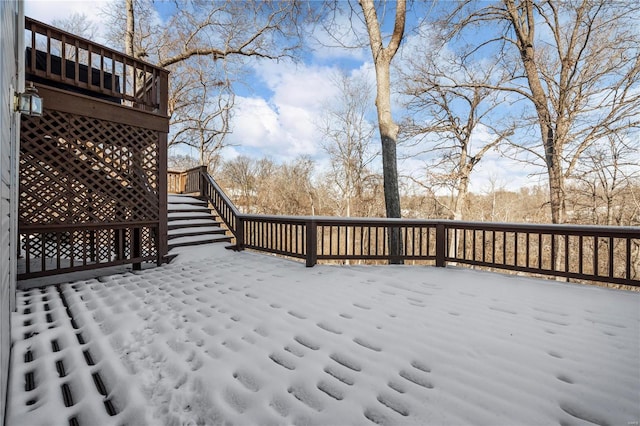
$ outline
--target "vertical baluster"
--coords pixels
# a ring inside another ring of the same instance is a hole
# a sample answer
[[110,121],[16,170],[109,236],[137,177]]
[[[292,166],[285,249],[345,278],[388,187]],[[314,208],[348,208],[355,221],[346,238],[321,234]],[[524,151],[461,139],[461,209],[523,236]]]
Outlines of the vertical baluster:
[[579,234],[578,243],[578,270],[579,274],[583,274],[583,236]]
[[390,232],[390,227],[386,226],[382,228],[383,232],[383,255],[388,257],[389,252],[388,254],[387,246],[389,235],[391,231]]
[[66,68],[67,60],[66,36],[63,34],[60,39],[61,45],[61,78],[62,82],[66,82],[67,78]]
[[[103,94],[105,91],[105,83],[104,79],[105,71],[104,69],[105,65],[104,49],[100,49],[100,59],[99,78],[99,82],[100,90]],[[113,86],[113,80],[112,83],[111,83]],[[112,78],[113,79],[113,75]]]
[[462,229],[463,234],[462,251],[462,259],[467,260],[467,229]]
[[25,261],[25,271],[28,275],[31,271],[31,234],[22,234],[24,235],[24,239]]
[[350,224],[349,226],[348,224],[344,226],[345,234],[345,242],[344,246],[345,256],[348,256],[348,250],[350,230]]
[[564,238],[565,238],[564,243],[564,247],[565,255],[564,253],[565,261],[565,272],[569,272],[570,270],[570,255],[569,250],[570,252],[569,239],[569,235],[565,233]]
[[609,271],[608,277],[613,279],[614,275],[614,241],[613,237],[610,236],[608,240],[609,248],[609,257],[608,261],[609,265],[608,271]]
[[93,85],[93,81],[92,58],[93,53],[91,44],[90,43],[87,47],[87,56],[88,54],[87,63],[87,82],[88,86],[87,87],[91,89]]
[[542,270],[542,260],[543,256],[542,243],[542,233],[538,233],[538,269]]
[[486,230],[483,229],[482,232],[482,261],[483,263],[486,262]]
[[503,265],[507,265],[506,248],[507,243],[506,238],[506,231],[502,231],[502,240],[503,244],[502,263]]
[[630,237],[626,237],[626,257],[625,274],[625,278],[628,280],[632,279],[631,278],[631,239]]
[[43,233],[39,234],[41,235],[41,271],[45,271],[46,269],[46,236],[49,234]]
[[494,230],[491,231],[492,235],[492,261],[494,264],[497,263],[495,258],[496,248],[496,231]]
[[593,251],[593,273],[594,277],[599,275],[598,260],[598,250],[599,252],[598,243],[598,236],[596,235],[593,242],[594,246]]
[[79,75],[80,73],[79,60],[80,52],[79,41],[76,39],[74,43],[75,56],[74,65],[74,84],[79,87],[80,79]]
[[68,243],[69,245],[70,255],[69,257],[70,263],[69,267],[74,267],[75,253],[75,248],[77,247],[75,243],[75,236],[74,238],[75,232],[73,231],[69,231],[69,239]]
[[36,41],[36,29],[34,24],[33,23],[30,25],[31,35],[31,69],[34,74],[38,73],[37,72],[37,59],[36,54],[37,50]]
[[61,240],[60,242],[61,233],[56,231],[55,236],[55,249],[56,267],[57,269],[61,269],[61,259],[62,255],[61,250]]
[[136,104],[140,103],[139,99],[138,74],[138,69],[136,61],[132,60],[131,62],[132,72],[132,86],[133,92],[132,90],[133,102]]
[[45,73],[48,78],[52,77],[51,76],[51,59],[52,55],[51,50],[51,33],[50,29],[46,29],[46,60]]
[[[117,85],[118,77],[116,73],[116,59],[115,55],[111,54],[111,94],[114,95],[121,95],[116,90]],[[122,90],[121,87],[120,90]]]
[[555,236],[556,236],[552,230],[550,234],[551,240],[551,270],[554,271],[556,270],[556,241]]

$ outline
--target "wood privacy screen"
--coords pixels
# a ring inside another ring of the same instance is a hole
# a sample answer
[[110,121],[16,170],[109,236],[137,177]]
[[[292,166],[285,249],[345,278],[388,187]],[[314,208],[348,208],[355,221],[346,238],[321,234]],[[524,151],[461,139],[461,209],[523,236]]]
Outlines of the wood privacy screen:
[[[19,279],[130,263],[137,265],[145,261],[161,262],[167,251],[166,170],[168,119],[166,112],[167,72],[27,18],[26,27],[30,31],[32,46],[27,46],[26,80],[34,81],[44,104],[43,117],[23,117],[21,128],[19,184],[19,226],[20,242]],[[138,73],[143,70],[136,80],[148,91],[126,90],[127,66]]]

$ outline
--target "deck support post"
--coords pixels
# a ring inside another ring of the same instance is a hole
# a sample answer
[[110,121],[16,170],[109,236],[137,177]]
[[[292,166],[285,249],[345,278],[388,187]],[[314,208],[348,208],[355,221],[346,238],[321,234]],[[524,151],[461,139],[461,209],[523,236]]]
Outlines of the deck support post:
[[317,224],[315,220],[311,219],[306,221],[306,267],[313,267],[317,262]]
[[447,242],[445,225],[442,223],[438,223],[436,226],[436,256],[435,265],[438,267],[446,267],[446,262],[445,258],[446,254],[446,248]]
[[240,251],[244,250],[244,221],[242,217],[238,216],[236,218],[236,230],[235,228],[236,245],[235,250]]

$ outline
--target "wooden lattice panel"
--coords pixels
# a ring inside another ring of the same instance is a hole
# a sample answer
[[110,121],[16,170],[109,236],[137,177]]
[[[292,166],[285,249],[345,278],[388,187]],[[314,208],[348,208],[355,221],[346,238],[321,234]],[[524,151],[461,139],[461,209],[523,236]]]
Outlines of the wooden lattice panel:
[[133,221],[158,221],[159,209],[159,182],[157,132],[146,129],[54,111],[45,111],[42,118],[23,118],[20,166],[20,222],[25,224],[102,223]]
[[21,133],[19,218],[22,254],[26,262],[24,276],[48,274],[50,269],[87,268],[93,265],[110,264],[153,259],[158,256],[158,228],[160,221],[160,146],[158,131],[54,110],[45,110],[41,118],[23,117]]

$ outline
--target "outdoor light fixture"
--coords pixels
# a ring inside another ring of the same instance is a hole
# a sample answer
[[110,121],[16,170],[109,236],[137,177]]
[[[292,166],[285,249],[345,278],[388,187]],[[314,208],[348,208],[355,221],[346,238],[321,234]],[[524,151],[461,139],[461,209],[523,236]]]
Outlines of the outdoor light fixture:
[[17,111],[24,115],[38,117],[42,115],[42,98],[38,94],[37,90],[31,82],[28,88],[26,88],[24,93],[17,94],[17,98],[16,107]]

